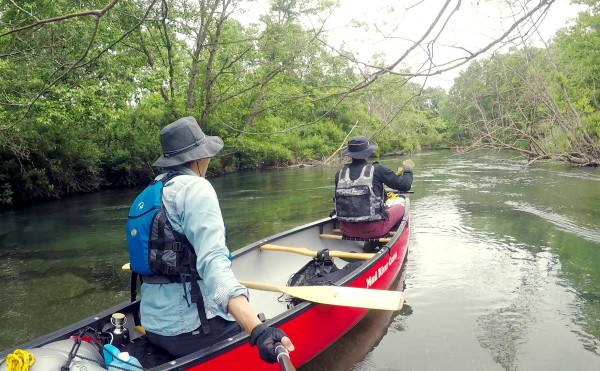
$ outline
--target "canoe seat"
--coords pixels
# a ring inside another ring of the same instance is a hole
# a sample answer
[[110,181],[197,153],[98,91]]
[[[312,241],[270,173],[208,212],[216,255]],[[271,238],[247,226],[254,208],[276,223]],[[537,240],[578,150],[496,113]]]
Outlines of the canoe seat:
[[[339,228],[335,228],[333,229],[332,230],[332,231],[337,233],[341,233],[341,230]],[[392,236],[396,233],[395,231],[391,231],[386,235],[391,236]]]
[[362,250],[368,253],[374,253],[378,251],[383,245],[391,241],[391,237],[373,238],[361,238],[349,237],[344,235],[330,234],[321,233],[318,237],[324,238],[328,238],[340,240],[359,241],[363,241],[364,243]]

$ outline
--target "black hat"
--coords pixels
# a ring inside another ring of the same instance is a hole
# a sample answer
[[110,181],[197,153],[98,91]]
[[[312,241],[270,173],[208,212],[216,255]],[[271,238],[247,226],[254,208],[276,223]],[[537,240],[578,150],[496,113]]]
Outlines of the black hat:
[[359,159],[365,159],[371,156],[376,148],[378,148],[377,144],[369,141],[369,139],[363,136],[356,136],[349,139],[348,146],[342,155],[348,156],[352,158]]

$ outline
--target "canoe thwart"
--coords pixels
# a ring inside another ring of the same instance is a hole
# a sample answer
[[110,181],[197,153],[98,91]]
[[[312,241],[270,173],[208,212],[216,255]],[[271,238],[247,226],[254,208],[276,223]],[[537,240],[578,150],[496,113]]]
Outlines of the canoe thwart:
[[323,238],[327,238],[341,240],[363,241],[375,241],[383,243],[387,243],[391,241],[391,238],[368,239],[358,238],[348,237],[340,235],[326,234],[319,234],[319,237]]
[[[319,251],[311,250],[304,247],[290,247],[271,244],[265,244],[260,247],[261,250],[279,251],[286,252],[290,252],[307,256],[316,257]],[[347,252],[331,250],[329,252],[329,256],[347,259],[368,260],[372,258],[376,254],[370,253],[363,253]]]

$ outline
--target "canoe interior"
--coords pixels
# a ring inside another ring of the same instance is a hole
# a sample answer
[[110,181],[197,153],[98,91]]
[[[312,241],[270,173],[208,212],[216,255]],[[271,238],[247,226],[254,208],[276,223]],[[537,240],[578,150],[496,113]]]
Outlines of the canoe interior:
[[[131,341],[121,346],[121,351],[126,351],[140,360],[145,369],[160,370],[226,369],[235,364],[224,355],[228,354],[257,359],[256,351],[247,345],[248,337],[243,333],[213,346],[209,349],[200,351],[176,360],[160,349],[153,346],[133,328],[133,319],[139,308],[139,301],[132,303],[126,302],[65,328],[0,353],[1,362],[15,349],[28,349],[37,347],[78,334],[82,328],[90,327],[98,331],[107,330],[110,326],[110,316],[116,312],[126,313]],[[330,306],[305,302],[290,308],[288,297],[278,293],[250,289],[250,301],[255,310],[266,318],[268,324],[282,327],[294,341],[296,348],[307,348],[306,352],[292,352],[292,360],[297,367],[307,362],[340,337],[368,313],[367,309]],[[232,266],[235,275],[240,280],[286,285],[290,276],[310,261],[312,257],[289,252],[263,251],[258,248],[265,243],[281,246],[307,248],[314,251],[326,249],[334,251],[363,253],[364,241],[344,240],[325,238],[319,235],[340,235],[334,218],[327,218],[260,240],[234,252]],[[404,287],[397,287],[399,272],[407,256],[409,227],[409,198],[404,196],[406,212],[403,220],[386,243],[382,243],[372,259],[362,260],[362,265],[335,284],[366,288],[367,279],[383,265],[393,267],[386,278],[378,280],[376,289],[389,289],[401,291]],[[331,325],[332,333],[321,344],[312,344],[303,332],[309,332],[312,325],[319,326],[318,319],[333,316],[327,321],[334,321],[341,316],[348,317],[337,327]],[[336,265],[339,269],[355,259],[351,259],[333,258]],[[259,360],[255,364],[262,369],[276,369]],[[245,363],[246,368],[252,369],[251,364]]]

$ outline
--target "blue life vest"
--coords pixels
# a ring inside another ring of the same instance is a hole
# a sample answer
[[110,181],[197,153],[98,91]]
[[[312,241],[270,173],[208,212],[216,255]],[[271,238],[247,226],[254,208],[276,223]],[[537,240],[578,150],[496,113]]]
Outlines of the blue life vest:
[[132,273],[131,282],[131,301],[135,301],[137,295],[136,290],[138,274],[144,283],[151,284],[162,284],[178,282],[183,283],[191,282],[191,302],[197,304],[202,327],[205,334],[210,332],[203,301],[198,282],[199,278],[196,266],[197,257],[194,248],[185,235],[174,230],[167,216],[162,199],[163,186],[169,181],[182,173],[171,172],[154,181],[142,191],[134,201],[130,209],[126,226],[127,236],[127,242]]
[[190,276],[196,264],[196,257],[193,247],[184,235],[174,230],[166,215],[162,199],[162,191],[164,184],[179,174],[173,172],[167,174],[160,179],[152,182],[135,200],[130,209],[126,226],[128,247],[131,269],[142,276],[165,276],[169,278],[160,282],[160,277],[154,277],[145,280],[149,283],[165,283],[179,281]]

